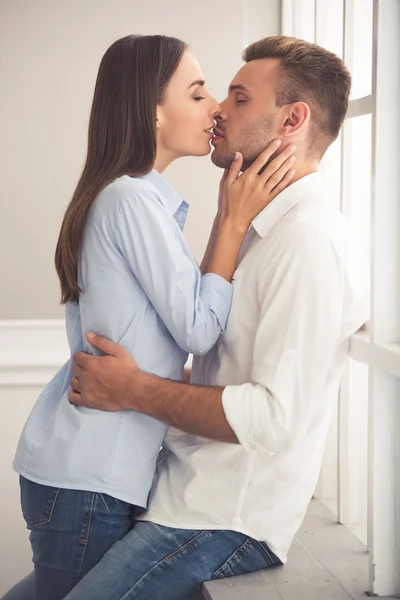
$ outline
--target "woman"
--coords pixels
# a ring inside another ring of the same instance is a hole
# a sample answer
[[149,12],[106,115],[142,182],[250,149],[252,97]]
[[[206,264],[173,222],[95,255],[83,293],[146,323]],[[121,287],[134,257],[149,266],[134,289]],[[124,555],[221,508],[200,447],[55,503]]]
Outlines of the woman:
[[[115,42],[104,55],[98,73],[89,126],[87,161],[61,228],[55,260],[66,311],[66,326],[72,356],[81,349],[92,352],[84,334],[92,330],[122,344],[135,358],[142,370],[180,381],[188,353],[205,354],[224,331],[232,297],[231,281],[242,240],[255,215],[287,185],[293,175],[287,153],[277,157],[262,175],[262,187],[239,186],[235,180],[241,164],[239,156],[221,189],[220,208],[200,272],[182,234],[188,206],[160,175],[168,165],[181,156],[203,156],[210,151],[211,130],[219,110],[217,102],[207,93],[199,66],[182,41],[162,36],[129,36]],[[126,411],[111,413],[74,407],[67,401],[72,369],[72,357],[42,392],[22,433],[13,467],[20,474],[22,510],[29,529],[34,561],[34,597],[38,600],[60,600],[133,525],[134,507],[145,507],[166,425],[146,416]],[[272,191],[266,183],[272,174],[278,175],[280,183]],[[265,153],[265,163],[278,148],[272,145]],[[14,590],[9,597],[25,597]]]

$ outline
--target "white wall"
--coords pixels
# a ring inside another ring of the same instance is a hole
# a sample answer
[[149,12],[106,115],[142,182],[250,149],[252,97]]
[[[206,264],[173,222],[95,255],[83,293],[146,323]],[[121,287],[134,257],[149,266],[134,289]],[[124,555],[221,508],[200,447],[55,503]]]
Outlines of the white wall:
[[[115,39],[129,33],[162,33],[176,36],[186,40],[200,60],[212,94],[223,100],[230,80],[241,64],[240,53],[248,43],[264,36],[278,34],[280,29],[280,0],[204,0],[200,3],[189,0],[67,0],[0,0],[0,273],[0,319],[49,319],[63,316],[58,304],[58,286],[53,267],[53,253],[63,212],[73,191],[84,157],[87,121],[96,73],[102,54]],[[0,322],[0,402],[4,415],[0,422],[0,463],[1,483],[0,538],[0,594],[31,568],[27,534],[20,514],[17,476],[12,472],[11,463],[18,437],[27,416],[43,384],[62,361],[64,337],[61,324]],[[215,209],[216,192],[220,173],[207,159],[184,159],[168,169],[167,178],[192,205],[186,233],[196,255],[200,260]]]
[[[229,82],[241,63],[240,54],[246,44],[260,37],[278,34],[280,24],[280,0],[146,0],[34,0],[0,0],[0,129],[2,142],[0,148],[0,319],[59,318],[62,313],[58,303],[58,285],[53,266],[53,256],[62,215],[75,187],[84,160],[87,122],[97,69],[102,55],[113,40],[130,33],[162,33],[177,36],[187,41],[200,60],[211,93],[223,100]],[[171,167],[166,176],[192,204],[187,234],[196,256],[201,257],[213,213],[219,171],[211,166],[209,159],[184,159]]]
[[18,477],[11,467],[19,435],[35,401],[45,384],[65,361],[69,353],[63,320],[55,321],[48,320],[22,321],[0,321],[0,402],[3,417],[0,421],[0,461],[1,483],[0,522],[0,596],[15,582],[32,568],[30,546],[28,540],[28,533],[21,515],[20,507]]

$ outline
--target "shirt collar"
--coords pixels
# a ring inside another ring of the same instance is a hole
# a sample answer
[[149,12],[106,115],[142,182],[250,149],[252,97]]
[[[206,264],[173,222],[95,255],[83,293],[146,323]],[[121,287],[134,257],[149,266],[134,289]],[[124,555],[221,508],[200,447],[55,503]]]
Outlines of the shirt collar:
[[321,188],[323,180],[321,173],[318,171],[305,176],[286,188],[263,209],[252,222],[252,226],[260,237],[264,237],[277,222],[290,210],[304,198],[316,189]]
[[154,168],[146,175],[142,176],[142,179],[147,179],[156,188],[160,195],[160,200],[167,211],[172,217],[183,203],[187,207],[187,203],[182,199],[168,182]]

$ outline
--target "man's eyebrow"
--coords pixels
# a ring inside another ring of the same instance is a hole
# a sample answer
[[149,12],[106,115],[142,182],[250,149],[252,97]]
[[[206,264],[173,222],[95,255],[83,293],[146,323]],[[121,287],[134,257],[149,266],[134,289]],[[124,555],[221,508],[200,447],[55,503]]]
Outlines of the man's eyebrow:
[[188,89],[190,89],[194,86],[196,85],[200,86],[204,86],[205,85],[205,81],[203,80],[197,80],[193,82],[192,82],[189,87]]
[[243,85],[241,84],[233,84],[235,85],[230,85],[229,90],[229,92],[238,91],[236,90],[243,91],[249,93],[250,93],[250,90]]

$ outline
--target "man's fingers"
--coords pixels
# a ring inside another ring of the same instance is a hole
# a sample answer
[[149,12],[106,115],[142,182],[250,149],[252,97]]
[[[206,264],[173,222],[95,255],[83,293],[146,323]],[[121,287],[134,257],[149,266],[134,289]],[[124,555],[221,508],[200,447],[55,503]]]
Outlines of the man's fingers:
[[74,366],[72,370],[73,375],[79,379],[81,375],[83,370],[82,367],[77,364],[74,364]]
[[124,352],[123,348],[117,344],[102,336],[98,336],[90,332],[86,336],[89,343],[95,348],[107,355],[117,356]]
[[76,392],[73,390],[71,390],[69,394],[69,402],[72,404],[77,405],[81,404],[81,394]]
[[77,377],[73,377],[70,383],[70,386],[74,392],[76,392],[80,393],[81,391],[81,385],[80,381]]
[[78,352],[78,353],[74,355],[74,361],[76,365],[83,369],[87,363],[92,357],[92,356],[84,352]]
[[[261,185],[268,184],[270,179],[274,178],[274,184],[276,185],[288,170],[293,166],[296,157],[293,154],[297,147],[293,144],[289,144],[286,148],[275,157],[259,177],[258,182]],[[271,189],[275,186],[272,184]],[[280,176],[278,179],[278,172]]]
[[235,182],[239,175],[243,162],[243,156],[240,152],[236,152],[230,168],[226,179],[226,183],[228,186],[233,184]]

